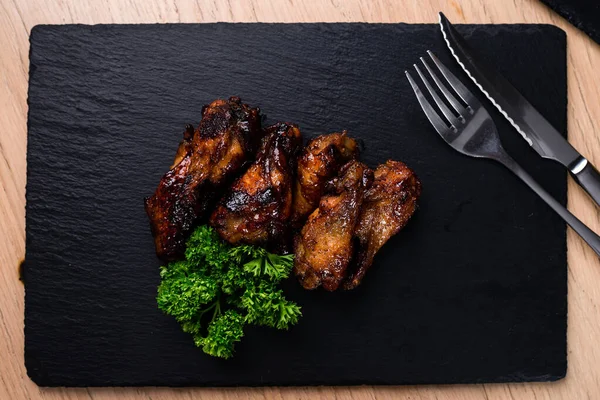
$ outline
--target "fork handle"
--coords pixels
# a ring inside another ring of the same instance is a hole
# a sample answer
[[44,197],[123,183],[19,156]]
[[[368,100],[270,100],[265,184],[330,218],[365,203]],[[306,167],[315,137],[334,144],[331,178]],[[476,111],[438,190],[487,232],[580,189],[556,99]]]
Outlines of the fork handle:
[[598,256],[600,256],[600,237],[571,213],[561,204],[557,201],[530,176],[514,159],[504,152],[498,156],[494,158],[509,169],[519,177],[551,207],[571,228],[580,235],[583,240],[591,247]]

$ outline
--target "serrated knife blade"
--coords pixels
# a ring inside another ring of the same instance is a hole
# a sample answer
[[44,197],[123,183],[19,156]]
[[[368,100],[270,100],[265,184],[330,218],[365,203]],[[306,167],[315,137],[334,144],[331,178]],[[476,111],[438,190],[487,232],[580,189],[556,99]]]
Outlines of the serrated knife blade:
[[441,11],[440,15],[440,26],[445,42],[454,58],[469,77],[488,99],[542,158],[552,159],[564,165],[572,174],[575,179],[590,195],[596,203],[600,205],[600,175],[587,159],[580,154],[518,91],[511,83],[493,68],[480,59]]

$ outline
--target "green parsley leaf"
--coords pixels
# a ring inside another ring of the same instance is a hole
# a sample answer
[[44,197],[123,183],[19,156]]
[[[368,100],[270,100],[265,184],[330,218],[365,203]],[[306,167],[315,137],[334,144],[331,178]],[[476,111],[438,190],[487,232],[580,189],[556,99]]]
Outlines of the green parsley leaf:
[[244,322],[244,317],[236,311],[232,310],[228,310],[213,320],[208,327],[208,333],[206,337],[196,339],[196,345],[202,348],[204,352],[210,355],[227,359],[233,355],[235,343],[240,341],[243,335]]
[[258,285],[249,287],[244,293],[241,298],[241,308],[246,309],[246,322],[279,329],[287,329],[292,325],[296,324],[301,315],[301,311],[299,306],[285,298],[282,291],[274,288],[269,282],[262,281]]
[[186,242],[185,260],[172,262],[160,268],[161,283],[158,288],[157,299],[158,307],[165,313],[174,317],[180,324],[183,331],[192,335],[195,344],[208,354],[216,357],[229,358],[233,356],[235,344],[242,339],[246,323],[280,329],[287,329],[298,322],[301,315],[301,309],[297,304],[286,299],[282,291],[277,288],[280,281],[288,277],[293,265],[293,255],[276,255],[256,246],[244,245],[233,247],[221,240],[215,230],[208,226],[204,225],[197,228]]

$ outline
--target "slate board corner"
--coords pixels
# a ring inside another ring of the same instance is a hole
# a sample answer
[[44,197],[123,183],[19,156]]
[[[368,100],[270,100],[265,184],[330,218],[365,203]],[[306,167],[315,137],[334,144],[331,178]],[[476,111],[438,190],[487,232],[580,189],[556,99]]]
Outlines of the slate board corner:
[[25,341],[24,357],[25,361],[25,367],[27,375],[37,386],[41,387],[45,387],[50,386],[47,378],[47,374],[43,370],[41,364],[35,356],[31,355],[27,347],[27,341]]

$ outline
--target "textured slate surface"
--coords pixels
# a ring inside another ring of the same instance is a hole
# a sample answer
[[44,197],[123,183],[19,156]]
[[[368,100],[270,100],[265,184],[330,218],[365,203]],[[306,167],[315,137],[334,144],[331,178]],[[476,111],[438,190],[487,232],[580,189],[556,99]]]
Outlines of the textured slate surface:
[[600,44],[600,2],[597,0],[540,0],[549,6],[575,26],[590,36],[593,40]]
[[[25,360],[29,377],[42,386],[181,385],[233,385],[400,384],[556,380],[566,375],[566,228],[556,215],[510,173],[495,163],[468,158],[451,150],[429,126],[402,73],[430,48],[461,77],[443,44],[436,25],[294,24],[290,25],[208,24],[204,25],[79,26],[39,26],[32,29],[29,105],[25,327]],[[289,296],[303,305],[304,319],[289,332],[249,328],[235,358],[227,361],[206,357],[170,317],[162,315],[154,303],[159,269],[141,199],[152,192],[170,163],[185,123],[197,124],[203,103],[234,94],[263,109],[270,121],[297,121],[306,137],[345,128],[366,142],[364,159],[373,166],[390,158],[402,159],[415,169],[425,186],[420,210],[404,231],[390,241],[376,258],[376,264],[359,290],[347,293],[306,292],[293,279],[285,284]],[[566,128],[565,33],[550,26],[458,26],[475,48],[497,66],[563,133]],[[560,166],[540,159],[490,106],[507,149],[561,202],[566,202],[566,173]]]

